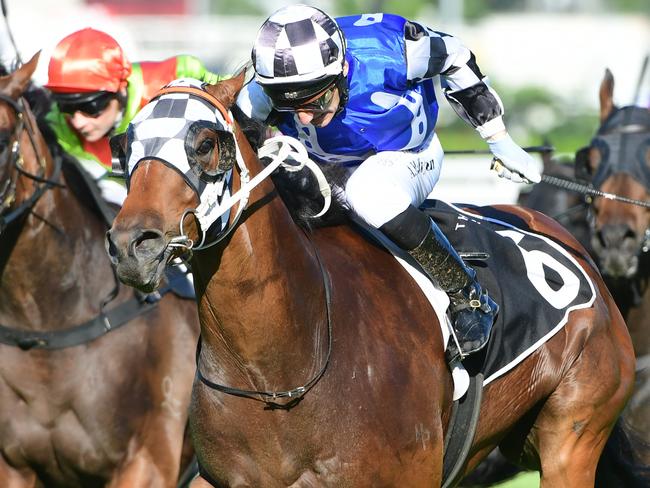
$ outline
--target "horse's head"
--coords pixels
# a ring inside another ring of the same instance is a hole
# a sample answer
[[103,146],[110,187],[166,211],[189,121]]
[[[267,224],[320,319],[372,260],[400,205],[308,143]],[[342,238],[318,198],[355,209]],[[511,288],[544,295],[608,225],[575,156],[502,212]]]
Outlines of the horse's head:
[[[10,74],[0,77],[0,214],[3,218],[0,222],[0,233],[6,223],[25,212],[12,212],[10,218],[4,219],[11,209],[33,196],[35,182],[40,181],[45,175],[47,160],[49,156],[33,115],[28,104],[23,96],[26,91],[37,65],[40,52],[36,53],[31,60]],[[29,205],[24,204],[25,211]]]
[[[590,179],[594,187],[602,191],[637,200],[648,201],[650,196],[650,110],[641,107],[629,106],[618,108],[613,104],[613,89],[614,81],[611,72],[607,70],[600,88],[600,115],[601,125],[589,146],[580,150],[576,158],[576,171]],[[603,274],[615,279],[628,279],[638,272],[640,254],[647,251],[650,244],[650,209],[643,207],[605,198],[599,197],[592,201],[592,245]]]
[[122,165],[127,177],[129,192],[123,206],[107,236],[106,245],[119,277],[123,282],[147,292],[154,290],[160,283],[166,264],[176,256],[204,244],[206,234],[216,229],[217,235],[227,227],[228,214],[215,216],[209,213],[229,194],[234,165],[240,160],[242,152],[247,158],[255,156],[229,111],[244,80],[244,72],[240,75],[214,85],[202,86],[194,81],[182,80],[163,90],[138,114],[118,143],[114,140],[111,144],[123,155]]

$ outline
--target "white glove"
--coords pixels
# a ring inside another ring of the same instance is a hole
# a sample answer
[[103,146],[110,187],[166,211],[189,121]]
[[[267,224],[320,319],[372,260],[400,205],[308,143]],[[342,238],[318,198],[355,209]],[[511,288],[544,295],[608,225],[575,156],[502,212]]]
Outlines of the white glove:
[[498,176],[505,178],[518,183],[539,183],[541,180],[541,175],[533,158],[514,142],[510,135],[506,134],[495,141],[488,141],[489,148],[495,158],[503,164],[495,166]]

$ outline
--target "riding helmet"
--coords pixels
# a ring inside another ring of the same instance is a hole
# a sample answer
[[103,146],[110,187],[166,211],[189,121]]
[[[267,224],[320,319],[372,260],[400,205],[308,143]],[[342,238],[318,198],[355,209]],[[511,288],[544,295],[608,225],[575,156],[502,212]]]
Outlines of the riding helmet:
[[282,8],[271,15],[263,24],[258,32],[252,52],[252,61],[256,74],[255,79],[273,101],[296,104],[313,97],[335,83],[342,75],[345,59],[345,38],[335,20],[321,10],[311,6],[301,5],[294,5]]
[[55,48],[48,67],[48,82],[45,86],[54,92],[97,92],[102,91],[116,93],[127,86],[127,79],[131,72],[131,64],[125,56],[122,48],[114,38],[104,32],[89,28],[84,28],[69,35],[60,41]]

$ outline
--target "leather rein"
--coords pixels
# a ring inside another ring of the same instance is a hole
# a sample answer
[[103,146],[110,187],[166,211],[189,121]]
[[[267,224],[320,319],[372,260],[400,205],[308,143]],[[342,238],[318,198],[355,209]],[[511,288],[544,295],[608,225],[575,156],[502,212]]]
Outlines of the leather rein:
[[[289,390],[281,391],[249,390],[236,388],[219,384],[210,380],[204,376],[200,369],[200,355],[202,347],[201,337],[199,337],[196,353],[196,374],[198,379],[209,388],[229,395],[247,398],[263,402],[270,409],[280,409],[289,410],[300,402],[304,396],[323,376],[329,364],[332,350],[332,323],[331,300],[331,285],[319,253],[317,249],[307,234],[309,241],[312,245],[319,267],[323,281],[326,309],[327,331],[327,351],[325,359],[320,369],[311,379],[301,386]],[[283,403],[278,403],[278,399],[287,401]]]
[[[64,187],[64,185],[58,182],[60,176],[62,163],[60,158],[54,158],[54,167],[49,178],[45,178],[46,162],[44,158],[39,152],[35,139],[35,133],[34,122],[25,100],[21,98],[17,101],[7,95],[0,93],[0,100],[8,104],[15,111],[17,118],[17,122],[12,134],[14,138],[11,149],[11,163],[15,168],[18,174],[22,175],[40,184],[31,196],[22,202],[15,208],[6,212],[15,200],[16,180],[8,179],[0,195],[1,199],[0,212],[0,235],[12,223],[27,215],[34,205],[47,190],[55,186]],[[33,174],[24,169],[20,145],[20,134],[25,130],[40,166],[40,174]]]
[[[10,207],[15,202],[16,179],[9,179],[0,192],[0,235],[11,225],[21,221],[28,215],[35,204],[46,191],[54,187],[65,188],[64,184],[59,182],[62,168],[62,157],[53,158],[54,166],[50,177],[46,177],[47,162],[40,152],[36,143],[35,121],[25,99],[21,97],[18,101],[0,92],[0,100],[12,107],[17,117],[17,122],[12,134],[13,140],[11,147],[11,162],[18,174],[26,177],[38,183],[36,190],[15,208]],[[157,300],[141,300],[134,297],[105,312],[103,308],[117,296],[119,288],[119,282],[115,276],[116,286],[107,299],[102,302],[99,315],[79,325],[62,330],[48,331],[36,331],[13,328],[0,324],[0,343],[26,350],[35,349],[58,349],[80,345],[91,341],[124,324],[155,307]],[[26,132],[39,164],[39,174],[34,174],[25,170],[20,145],[20,133]],[[170,290],[168,286],[159,292],[159,296]]]
[[[305,233],[318,262],[323,282],[326,308],[327,332],[327,353],[322,365],[313,377],[303,385],[283,391],[247,390],[224,385],[214,382],[204,376],[200,369],[200,358],[202,347],[202,341],[200,336],[196,350],[196,377],[208,388],[233,396],[242,397],[262,402],[270,409],[280,409],[289,410],[300,402],[304,396],[323,376],[329,364],[332,350],[331,291],[331,286],[319,252],[306,232]],[[236,222],[248,203],[247,191],[240,190],[240,197],[232,199],[229,205],[233,205],[239,200],[239,210],[230,225],[211,243],[194,248],[191,240],[184,234],[182,222],[188,213],[186,210],[181,219],[180,230],[181,235],[170,243],[179,247],[184,247],[190,251],[210,247],[219,242],[236,227]],[[229,111],[215,97],[204,91],[189,87],[165,87],[156,96],[168,93],[188,93],[202,98],[218,109],[228,124],[233,124]],[[282,163],[270,165],[250,182],[251,187],[270,174],[273,169]],[[244,165],[238,169],[248,177],[248,170]],[[283,403],[279,403],[278,400],[287,400]],[[330,201],[326,200],[328,207]],[[328,209],[324,207],[323,213]]]

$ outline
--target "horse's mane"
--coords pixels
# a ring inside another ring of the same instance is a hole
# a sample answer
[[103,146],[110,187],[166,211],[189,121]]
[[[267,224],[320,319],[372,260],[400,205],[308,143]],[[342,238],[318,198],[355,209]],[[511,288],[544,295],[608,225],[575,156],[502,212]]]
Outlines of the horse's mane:
[[76,160],[71,156],[65,152],[58,142],[55,132],[47,120],[46,117],[52,106],[52,99],[50,93],[45,88],[38,86],[31,82],[23,95],[36,119],[37,124],[40,131],[53,158],[62,158],[64,163],[76,164]]
[[66,186],[82,205],[90,209],[101,220],[106,221],[111,216],[111,211],[105,208],[105,204],[101,199],[101,193],[96,182],[86,174],[76,158],[65,151],[59,143],[55,132],[46,117],[52,106],[52,98],[50,92],[44,88],[30,83],[23,95],[36,119],[39,130],[54,161],[60,161],[63,174],[65,178]]
[[[308,228],[339,224],[347,221],[349,210],[342,198],[340,192],[333,191],[331,206],[327,213],[319,218],[312,218],[322,209],[324,200],[319,191],[317,180],[307,168],[297,172],[288,172],[280,167],[271,176],[278,192],[295,222],[303,228]],[[259,150],[267,136],[269,127],[265,124],[249,117],[235,104],[231,109],[234,117],[254,150]],[[327,180],[333,188],[343,188],[347,173],[345,169],[335,165],[319,165]]]

